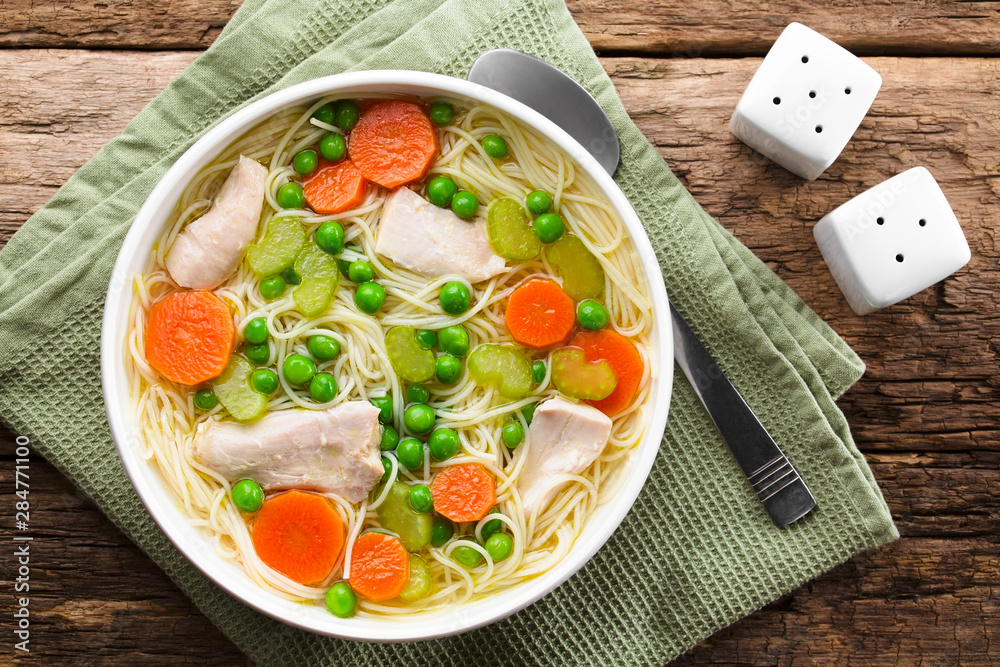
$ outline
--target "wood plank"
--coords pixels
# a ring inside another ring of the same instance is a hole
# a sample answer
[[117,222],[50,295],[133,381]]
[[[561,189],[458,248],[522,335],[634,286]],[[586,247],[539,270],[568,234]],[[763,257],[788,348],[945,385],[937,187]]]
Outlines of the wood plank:
[[1000,45],[1000,3],[939,0],[917,3],[892,0],[865,2],[842,0],[821,3],[804,0],[757,1],[733,3],[716,0],[704,4],[672,0],[639,3],[628,0],[571,0],[567,5],[592,46],[599,51],[690,58],[722,56],[763,56],[783,29],[791,20],[803,23],[859,55],[980,55],[997,53]]
[[903,539],[872,554],[862,554],[754,614],[721,631],[671,664],[675,667],[701,665],[755,666],[830,665],[860,666],[933,665],[989,667],[1000,660],[996,642],[1000,632],[995,621],[1000,610],[995,594],[996,582],[975,582],[966,576],[941,588],[923,586],[927,573],[956,568],[967,575],[980,566],[996,568],[997,547],[996,543],[950,542],[941,545],[914,539]]
[[[785,25],[793,19],[806,24],[861,55],[995,55],[1000,49],[1000,1],[933,0],[918,3],[895,0],[866,3],[850,0],[819,3],[802,0],[753,1],[734,4],[723,0],[695,4],[678,0],[637,3],[631,0],[566,0],[571,13],[595,49],[609,54],[626,52],[684,58],[716,56],[763,55]],[[43,4],[30,0],[6,0],[0,6],[0,47],[75,47],[165,49],[202,49],[210,45],[240,4],[240,0],[172,0],[167,4],[148,0],[66,0]]]
[[210,46],[240,5],[243,0],[173,0],[166,2],[151,0],[106,0],[98,2],[78,0],[39,3],[32,0],[5,0],[0,6],[0,47],[32,48],[43,47],[126,48],[153,49],[203,49]]
[[[901,535],[913,537],[949,538],[958,536],[971,537],[994,537],[1000,534],[1000,451],[964,453],[916,453],[906,452],[869,454],[869,463],[893,515]],[[896,444],[899,449],[907,449],[906,442]]]

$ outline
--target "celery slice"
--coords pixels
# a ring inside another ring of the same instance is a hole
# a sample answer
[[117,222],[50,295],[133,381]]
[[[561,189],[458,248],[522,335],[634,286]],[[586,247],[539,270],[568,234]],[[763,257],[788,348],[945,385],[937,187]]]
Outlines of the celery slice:
[[468,360],[468,367],[470,375],[477,383],[495,386],[501,395],[507,398],[516,400],[528,395],[532,387],[531,362],[523,353],[511,347],[489,344],[476,346]]
[[264,238],[248,247],[247,260],[252,271],[260,277],[265,278],[280,274],[290,268],[306,242],[306,232],[298,218],[290,216],[273,217],[268,223]]
[[562,279],[563,290],[576,301],[599,298],[605,288],[605,273],[599,261],[586,247],[579,237],[567,234],[546,248],[546,257],[558,276]]
[[488,232],[491,246],[498,255],[507,259],[518,261],[528,260],[537,256],[541,249],[541,244],[533,229],[529,225],[529,218],[525,210],[514,200],[507,197],[492,202],[488,212]]
[[264,395],[254,390],[251,384],[251,377],[255,369],[254,365],[242,356],[234,355],[231,359],[226,369],[214,384],[213,389],[220,402],[234,419],[245,422],[257,420],[266,412],[268,400]]

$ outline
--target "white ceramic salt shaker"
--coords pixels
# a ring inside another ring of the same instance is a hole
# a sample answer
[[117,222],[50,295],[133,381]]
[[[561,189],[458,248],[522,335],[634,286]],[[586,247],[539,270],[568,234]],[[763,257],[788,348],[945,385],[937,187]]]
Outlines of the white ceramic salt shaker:
[[845,49],[802,24],[790,23],[774,43],[745,90],[730,121],[730,131],[743,142],[795,174],[810,180],[817,178],[837,159],[867,113],[881,85],[882,79],[876,71]]
[[860,314],[866,314],[905,299],[951,275],[970,260],[971,252],[960,225],[942,190],[928,170],[922,167],[915,167],[899,174],[856,196],[820,220],[814,228],[814,237],[836,281],[853,309]]

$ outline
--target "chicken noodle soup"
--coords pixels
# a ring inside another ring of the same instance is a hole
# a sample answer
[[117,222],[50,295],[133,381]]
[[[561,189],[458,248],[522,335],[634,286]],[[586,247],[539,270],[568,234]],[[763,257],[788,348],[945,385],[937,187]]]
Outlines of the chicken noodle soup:
[[595,509],[619,490],[649,418],[652,305],[640,260],[618,217],[592,180],[546,138],[487,105],[386,96],[378,99],[323,100],[279,112],[235,141],[188,184],[134,289],[126,363],[143,453],[153,460],[191,521],[211,536],[218,554],[237,563],[259,585],[285,598],[323,604],[337,616],[395,616],[434,612],[521,584],[555,566],[568,552]]

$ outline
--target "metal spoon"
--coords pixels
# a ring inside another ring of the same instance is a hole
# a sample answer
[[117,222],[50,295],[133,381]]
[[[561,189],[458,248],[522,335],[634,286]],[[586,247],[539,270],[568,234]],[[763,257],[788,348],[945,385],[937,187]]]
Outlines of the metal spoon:
[[[809,489],[742,397],[671,303],[675,359],[692,385],[758,497],[776,525],[785,526],[801,518],[815,507],[816,503]],[[616,131],[610,120],[596,101],[583,87],[556,67],[536,57],[515,50],[499,49],[483,53],[469,69],[468,80],[501,92],[531,107],[562,128],[591,153],[608,173],[613,175],[619,163],[620,154]]]

